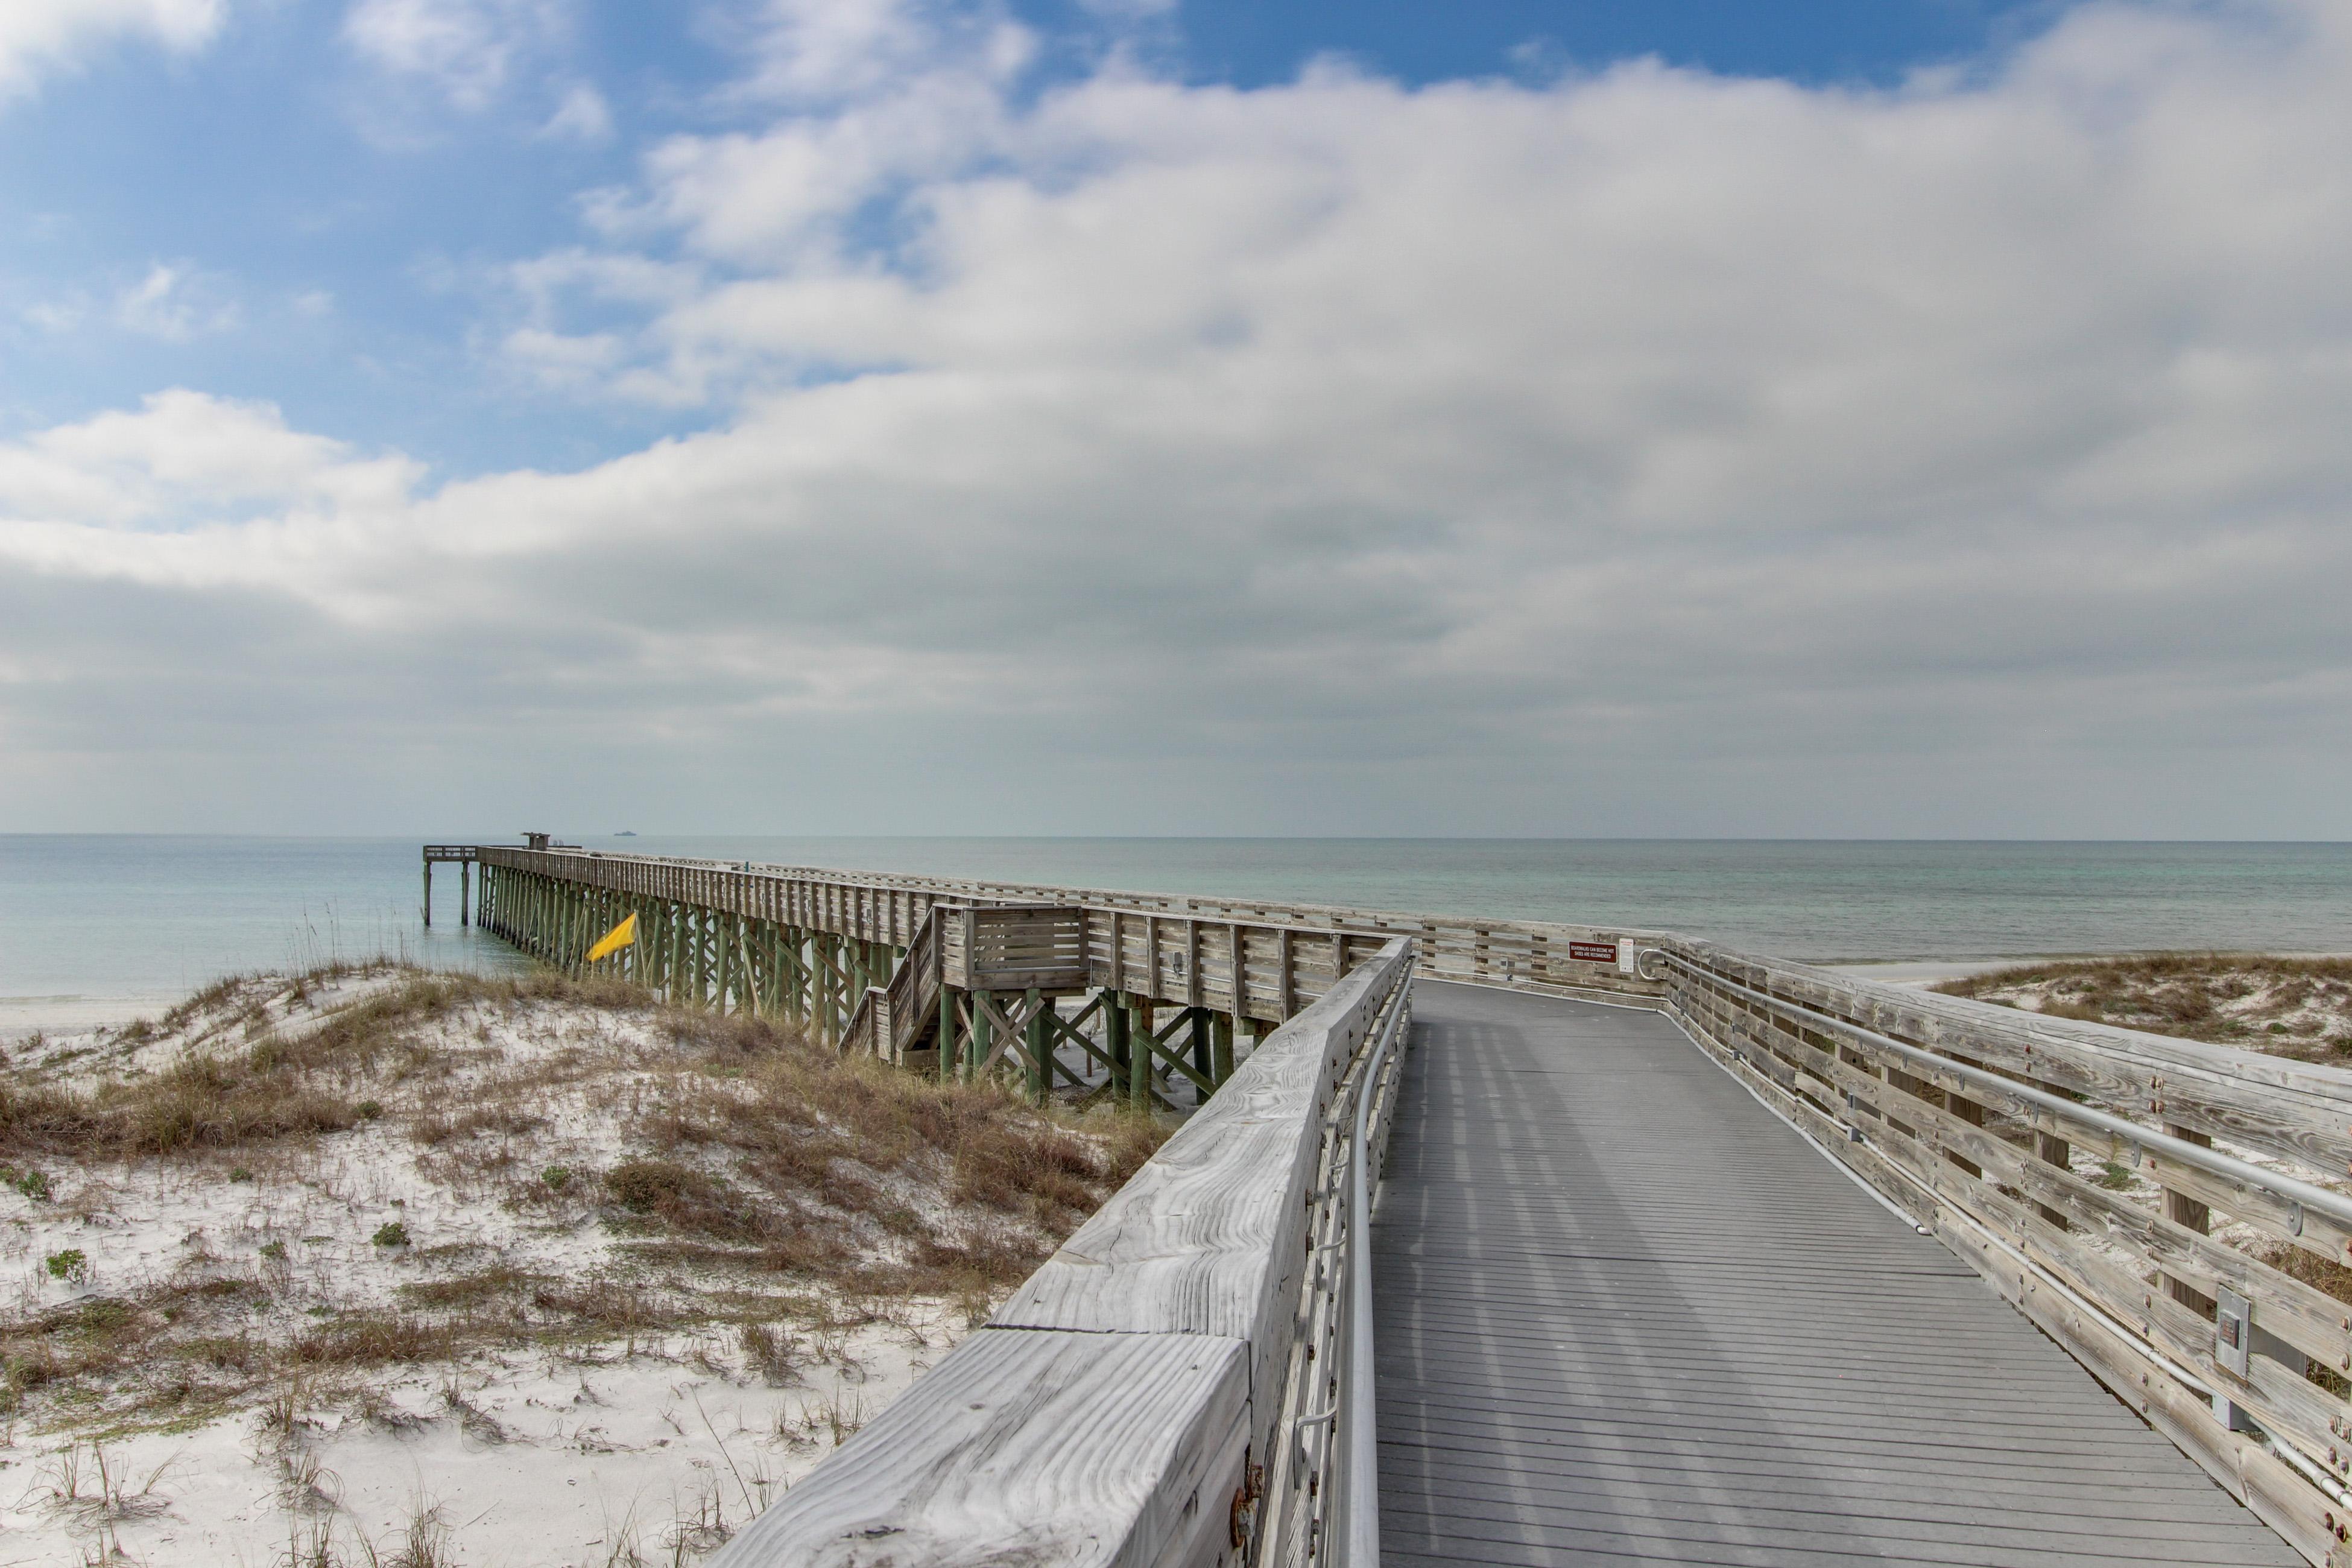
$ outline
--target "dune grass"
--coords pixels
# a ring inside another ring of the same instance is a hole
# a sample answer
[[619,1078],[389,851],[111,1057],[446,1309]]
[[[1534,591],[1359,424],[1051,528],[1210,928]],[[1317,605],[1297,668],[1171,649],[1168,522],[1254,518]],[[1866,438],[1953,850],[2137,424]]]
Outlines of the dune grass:
[[2252,954],[2182,952],[2049,963],[2001,969],[1943,983],[1935,990],[2043,1013],[2214,1043],[2244,1046],[2310,1060],[2352,1060],[2352,958],[2298,958]]
[[110,1032],[89,1048],[0,1066],[0,1170],[52,1229],[141,1179],[240,1211],[309,1188],[365,1152],[375,1183],[499,1207],[543,1241],[533,1262],[477,1246],[438,1246],[409,1222],[418,1208],[354,1224],[343,1252],[378,1284],[368,1290],[303,1267],[306,1237],[282,1235],[232,1257],[193,1244],[158,1276],[98,1281],[79,1300],[0,1312],[0,1407],[69,1426],[197,1419],[267,1399],[288,1381],[455,1360],[487,1348],[624,1342],[681,1329],[719,1332],[759,1376],[782,1377],[811,1344],[916,1298],[954,1302],[974,1321],[1152,1153],[1166,1130],[1118,1109],[1037,1108],[996,1084],[938,1084],[866,1060],[844,1060],[776,1022],[668,1007],[631,988],[545,973],[509,978],[339,967],[297,977],[247,977],[210,987],[156,1020]]

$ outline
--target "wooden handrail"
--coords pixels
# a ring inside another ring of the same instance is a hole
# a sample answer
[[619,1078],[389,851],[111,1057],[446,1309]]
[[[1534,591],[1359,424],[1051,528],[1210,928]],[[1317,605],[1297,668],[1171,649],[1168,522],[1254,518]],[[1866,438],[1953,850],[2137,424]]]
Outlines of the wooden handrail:
[[1951,1248],[2315,1563],[2332,1563],[2352,1508],[2352,1303],[2305,1281],[2352,1265],[2352,1072],[1903,988],[1673,938],[1648,967],[1671,973],[1668,1012],[1749,1088]]
[[[985,919],[1069,956],[1066,979],[1257,1020],[1296,1015],[1253,1058],[1353,994],[1374,960],[1409,942],[1423,976],[1659,1006],[1769,1104],[1923,1226],[1938,1236],[2315,1563],[2352,1532],[2352,1303],[2319,1284],[2352,1268],[2352,1070],[2000,1007],[1640,930],[993,882],[483,847],[483,866],[804,921],[849,936],[902,945],[943,908],[972,912],[947,929],[977,932]],[[1135,1373],[1184,1410],[1188,1432],[1232,1415],[1224,1378],[1262,1389],[1261,1341],[1232,1314],[1218,1331],[1157,1326],[1155,1296],[1136,1321],[1030,1324],[1040,1332],[1181,1333],[1169,1362],[1126,1342]],[[1090,1259],[1083,1268],[1049,1264],[1014,1300],[1038,1306],[1095,1281],[1126,1277]],[[1203,1128],[1240,1114],[1248,1066],[1170,1143],[1172,1161],[1188,1157]],[[1047,1358],[1076,1399],[1096,1372],[1080,1345],[1065,1344]],[[1037,1371],[996,1339],[972,1355],[1007,1358],[1005,1376]],[[1205,1336],[1244,1348],[1199,1361]],[[1124,1192],[1103,1215],[1138,1219]],[[1181,1297],[1189,1276],[1164,1280],[1161,1294]]]
[[889,1563],[898,1568],[994,1562],[1208,1563],[1236,1560],[1237,1533],[1253,1529],[1263,1479],[1252,1471],[1271,1452],[1292,1371],[1296,1321],[1307,1279],[1310,1194],[1331,1163],[1326,1142],[1334,1091],[1368,1047],[1409,965],[1409,944],[1394,940],[1283,1027],[990,1320],[713,1558],[713,1568]]

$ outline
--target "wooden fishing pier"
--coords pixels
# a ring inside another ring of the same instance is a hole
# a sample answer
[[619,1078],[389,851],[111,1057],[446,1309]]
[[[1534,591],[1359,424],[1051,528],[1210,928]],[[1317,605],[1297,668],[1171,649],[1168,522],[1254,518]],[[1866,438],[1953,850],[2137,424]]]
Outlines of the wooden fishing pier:
[[712,1559],[721,1568],[921,1568],[933,1564],[1812,1563],[2352,1564],[2352,1072],[1889,986],[1657,931],[598,854],[548,844],[427,850],[473,868],[482,927],[576,973],[590,942],[635,913],[639,942],[595,966],[690,1005],[788,1016],[837,1047],[944,1077],[999,1076],[1038,1095],[1109,1095],[1184,1118],[1171,1142],[989,1321]]

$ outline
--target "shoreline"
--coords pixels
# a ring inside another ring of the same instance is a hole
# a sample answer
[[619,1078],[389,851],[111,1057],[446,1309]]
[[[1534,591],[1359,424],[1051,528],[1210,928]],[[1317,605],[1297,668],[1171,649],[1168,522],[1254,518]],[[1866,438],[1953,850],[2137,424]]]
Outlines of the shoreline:
[[139,1017],[165,1011],[199,987],[177,994],[163,992],[116,996],[77,994],[0,998],[0,1046],[12,1046],[36,1034],[82,1033],[112,1028]]
[[[79,1034],[116,1028],[135,1019],[162,1014],[201,988],[200,984],[182,990],[160,990],[113,995],[71,994],[0,997],[0,1047],[11,1047],[36,1034]],[[2134,959],[2166,952],[2201,952],[2219,950],[2179,949],[2025,953],[1995,957],[1922,955],[1884,959],[1799,959],[1794,961],[1829,971],[1905,987],[1922,987],[2006,969],[2049,963]],[[2330,959],[2352,957],[2352,953],[2320,951],[2284,950],[2263,952],[2263,956],[2293,959]]]

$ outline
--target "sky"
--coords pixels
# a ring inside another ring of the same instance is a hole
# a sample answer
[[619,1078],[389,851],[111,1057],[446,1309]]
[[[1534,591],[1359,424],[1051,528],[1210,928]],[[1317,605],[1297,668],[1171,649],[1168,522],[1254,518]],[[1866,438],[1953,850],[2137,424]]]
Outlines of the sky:
[[2352,826],[2352,0],[2000,5],[1953,0],[1168,4],[1168,0],[11,0],[0,9],[0,831],[504,834],[520,823],[652,832],[2328,838]]

